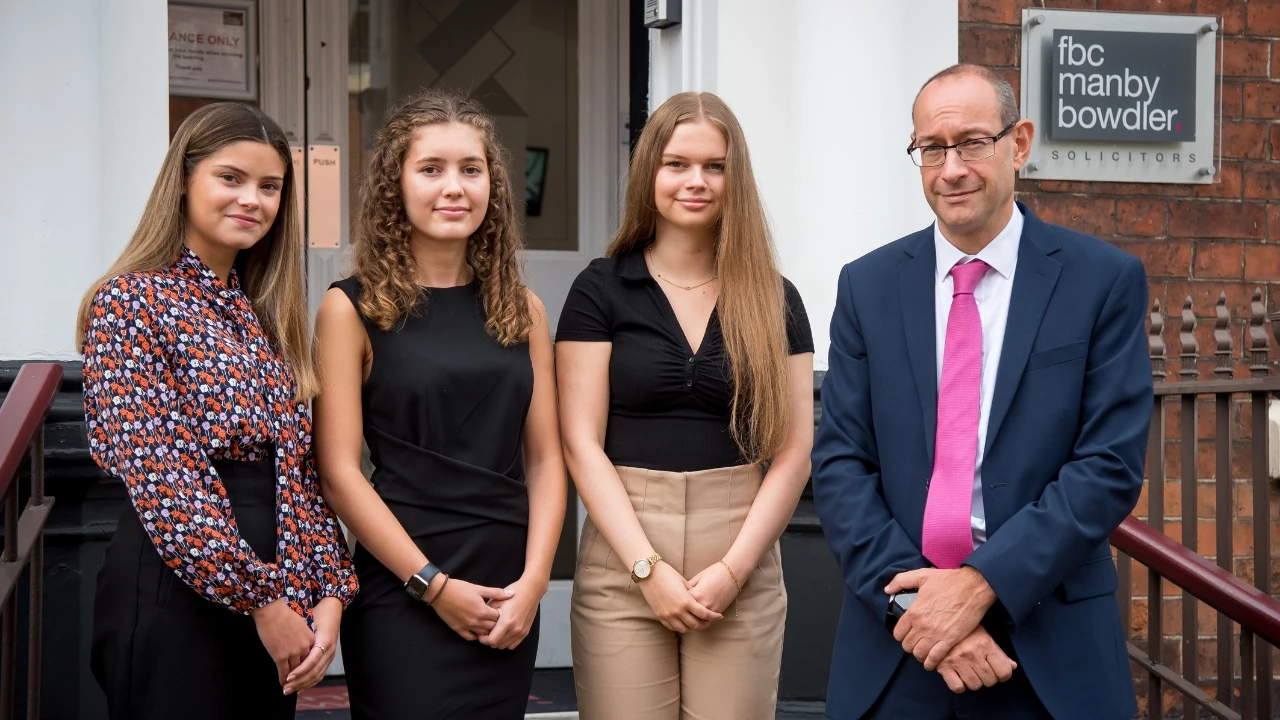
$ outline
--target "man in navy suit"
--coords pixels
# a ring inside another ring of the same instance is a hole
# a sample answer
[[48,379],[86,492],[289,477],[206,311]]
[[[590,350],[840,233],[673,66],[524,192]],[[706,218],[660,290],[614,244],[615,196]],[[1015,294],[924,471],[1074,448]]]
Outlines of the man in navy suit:
[[1014,199],[1015,174],[1028,158],[1035,128],[1019,116],[1010,84],[982,67],[962,65],[946,69],[927,82],[915,100],[910,150],[937,222],[844,266],[830,335],[829,368],[821,388],[823,414],[813,450],[813,487],[822,526],[841,568],[846,590],[831,667],[826,714],[835,720],[915,720],[1055,718],[1059,720],[1121,720],[1137,708],[1116,598],[1117,578],[1107,538],[1132,510],[1140,493],[1153,392],[1144,333],[1147,285],[1141,262],[1095,238],[1045,223]]

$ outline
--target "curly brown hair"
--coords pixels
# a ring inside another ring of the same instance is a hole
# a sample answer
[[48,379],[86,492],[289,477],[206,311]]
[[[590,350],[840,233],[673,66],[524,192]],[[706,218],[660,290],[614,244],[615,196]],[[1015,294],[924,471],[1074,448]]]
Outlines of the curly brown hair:
[[387,332],[410,315],[423,312],[425,304],[410,243],[412,227],[404,206],[401,184],[404,162],[416,130],[427,125],[458,123],[477,129],[483,140],[490,179],[489,201],[484,220],[468,240],[467,260],[480,284],[484,308],[487,316],[486,331],[505,347],[527,341],[533,322],[526,288],[521,280],[518,253],[522,245],[505,150],[497,139],[496,127],[479,102],[459,92],[426,88],[406,98],[388,114],[386,124],[378,135],[360,195],[360,206],[353,234],[353,274],[362,286],[358,307],[365,319]]

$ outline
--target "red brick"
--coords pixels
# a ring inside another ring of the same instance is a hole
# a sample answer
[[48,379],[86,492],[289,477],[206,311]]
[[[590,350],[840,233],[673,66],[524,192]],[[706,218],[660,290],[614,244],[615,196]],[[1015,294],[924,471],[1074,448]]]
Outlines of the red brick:
[[1047,192],[1085,194],[1093,191],[1093,187],[1090,183],[1073,181],[1051,180],[1039,181],[1039,191]]
[[1035,197],[1033,209],[1043,220],[1070,228],[1077,231],[1093,235],[1115,235],[1115,203],[1114,199],[1072,195],[1043,194]]
[[1271,240],[1280,240],[1280,204],[1272,204],[1268,205],[1267,238]]
[[1270,130],[1268,142],[1270,151],[1270,158],[1273,160],[1280,160],[1280,123],[1274,123],[1269,125]]
[[1194,0],[1097,0],[1097,11],[1156,12],[1188,14],[1193,12]]
[[1013,0],[961,0],[959,7],[959,22],[966,23],[987,23],[1011,25],[1019,25],[1020,15],[1019,4]]
[[1245,82],[1244,86],[1243,99],[1243,117],[1256,118],[1275,119],[1280,118],[1280,82]]
[[1176,237],[1262,239],[1266,222],[1264,206],[1229,202],[1216,202],[1193,200],[1171,202],[1169,234]]
[[1196,7],[1196,13],[1202,15],[1212,15],[1219,16],[1222,21],[1222,33],[1227,34],[1241,34],[1245,28],[1245,16],[1246,0],[1197,0]]
[[1164,201],[1141,199],[1123,199],[1116,202],[1117,231],[1118,235],[1157,237],[1165,235],[1167,224],[1167,205]]
[[1192,186],[1179,184],[1153,183],[1098,183],[1092,191],[1097,194],[1127,196],[1170,197],[1186,197],[1190,195]]
[[1280,78],[1280,41],[1272,41],[1271,46],[1270,75],[1273,79]]
[[1200,242],[1195,245],[1194,252],[1192,277],[1199,279],[1240,279],[1243,275],[1243,259],[1241,243],[1227,242]]
[[1212,183],[1191,185],[1195,197],[1227,199],[1239,199],[1242,195],[1242,180],[1243,164],[1239,161],[1222,161]]
[[1270,52],[1270,43],[1266,40],[1238,38],[1226,38],[1223,43],[1222,75],[1232,77],[1264,78],[1268,76],[1268,68]]
[[1008,67],[1017,65],[1019,56],[1018,30],[1013,28],[982,26],[963,26],[960,31],[960,61],[996,67]]
[[[1228,310],[1233,318],[1248,317],[1252,295],[1255,285],[1242,282],[1204,281],[1193,280],[1189,281],[1170,281],[1167,288],[1168,298],[1177,304],[1176,310],[1180,315],[1183,299],[1188,296],[1192,297],[1193,306],[1200,317],[1212,317],[1220,294],[1226,292]],[[1239,333],[1233,330],[1235,346],[1239,355],[1240,340]],[[1180,320],[1166,319],[1166,327],[1171,323],[1178,325]],[[1176,332],[1172,338],[1175,344],[1178,338]],[[1176,348],[1176,344],[1169,347]]]
[[1280,164],[1266,164],[1254,163],[1246,167],[1244,174],[1244,198],[1267,200],[1280,199]]
[[1259,35],[1280,36],[1280,0],[1249,0],[1247,8],[1247,29],[1250,34]]
[[1267,157],[1267,146],[1268,134],[1272,127],[1266,123],[1254,122],[1226,121],[1222,125],[1222,151],[1223,157],[1231,158],[1262,159]]
[[[1184,278],[1189,274],[1191,251],[1191,244],[1187,241],[1174,241],[1155,240],[1151,241],[1127,242],[1117,242],[1116,246],[1139,258],[1142,262],[1149,277],[1161,277]],[[1162,293],[1159,297],[1152,296],[1151,301],[1164,298]]]
[[1237,81],[1223,81],[1221,93],[1221,110],[1223,118],[1238,118],[1242,116],[1243,98],[1243,91],[1241,83]]
[[1245,245],[1244,251],[1245,271],[1245,280],[1272,281],[1280,279],[1280,245],[1268,244],[1250,244]]

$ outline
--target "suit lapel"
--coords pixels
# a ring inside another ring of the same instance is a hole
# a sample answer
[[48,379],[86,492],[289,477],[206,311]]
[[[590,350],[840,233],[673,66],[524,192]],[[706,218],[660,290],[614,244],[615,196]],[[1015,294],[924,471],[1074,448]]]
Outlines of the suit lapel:
[[984,454],[989,452],[1008,411],[1019,384],[1048,303],[1063,266],[1051,257],[1060,247],[1052,237],[1049,228],[1020,204],[1025,217],[1006,328],[988,422]]
[[931,467],[935,442],[937,409],[936,330],[934,286],[935,282],[935,254],[931,227],[917,234],[916,242],[908,245],[906,252],[911,258],[899,267],[900,304],[910,367],[914,378],[920,403],[927,451]]

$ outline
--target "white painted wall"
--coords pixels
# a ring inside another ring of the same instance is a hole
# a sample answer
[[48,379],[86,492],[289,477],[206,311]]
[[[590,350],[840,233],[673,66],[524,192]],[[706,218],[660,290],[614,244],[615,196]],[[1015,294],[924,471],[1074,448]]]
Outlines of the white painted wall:
[[651,30],[651,109],[683,89],[715,92],[727,101],[745,128],[756,176],[768,210],[785,274],[797,285],[806,303],[815,337],[817,369],[825,369],[838,272],[846,262],[932,222],[933,216],[923,198],[917,171],[904,152],[911,132],[910,104],[921,84],[935,72],[958,61],[958,8],[954,0],[796,0],[784,4],[767,0],[683,0],[683,24],[664,30]]
[[7,169],[0,177],[0,340],[0,359],[73,359],[79,356],[74,344],[74,318],[81,295],[119,253],[133,231],[160,166],[168,142],[167,4],[154,0],[60,0],[56,2],[0,2],[0,69],[0,142],[0,155]]

